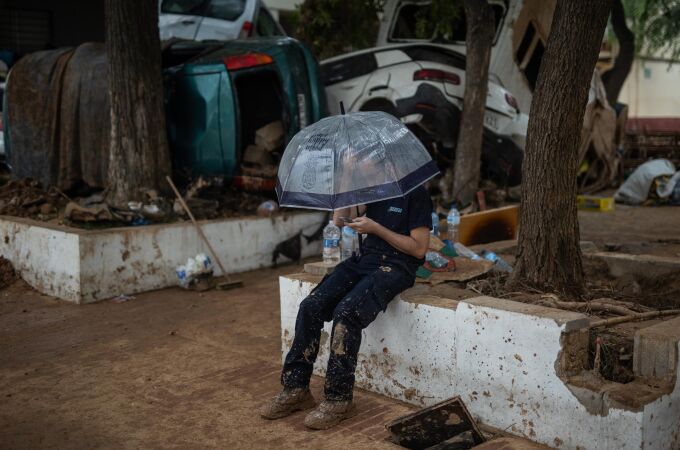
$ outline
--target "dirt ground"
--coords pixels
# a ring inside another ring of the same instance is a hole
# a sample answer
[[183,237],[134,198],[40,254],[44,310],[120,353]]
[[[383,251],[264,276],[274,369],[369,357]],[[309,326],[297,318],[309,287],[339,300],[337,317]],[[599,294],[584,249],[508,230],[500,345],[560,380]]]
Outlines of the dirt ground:
[[[256,411],[261,402],[277,393],[281,354],[278,291],[278,275],[301,271],[300,265],[242,274],[246,287],[232,291],[188,292],[177,288],[143,294],[130,301],[118,304],[107,301],[78,307],[34,292],[19,282],[0,292],[0,436],[1,448],[290,448],[395,448],[386,441],[385,423],[412,410],[410,406],[360,390],[355,395],[360,414],[335,429],[313,433],[302,426],[303,412],[273,423],[259,418]],[[322,379],[313,379],[313,393],[319,400]]]
[[[302,426],[303,412],[273,423],[263,420],[256,414],[259,404],[277,392],[281,357],[278,291],[278,275],[301,271],[299,264],[242,274],[246,287],[237,290],[200,293],[169,289],[139,295],[132,301],[117,304],[107,301],[79,307],[32,291],[19,281],[0,292],[0,438],[3,448],[352,448],[396,448],[385,440],[385,422],[414,410],[411,406],[359,390],[355,393],[360,415],[326,432],[309,432]],[[601,248],[606,243],[623,245],[624,251],[680,256],[680,208],[630,208],[617,205],[617,210],[610,213],[579,212],[583,240],[592,240]],[[313,378],[313,392],[320,399],[321,379]]]
[[579,211],[579,216],[581,239],[593,241],[603,251],[605,244],[613,244],[620,245],[620,252],[636,254],[647,254],[676,257],[680,256],[680,207],[674,206],[652,207],[634,207],[616,204],[615,210],[610,212]]

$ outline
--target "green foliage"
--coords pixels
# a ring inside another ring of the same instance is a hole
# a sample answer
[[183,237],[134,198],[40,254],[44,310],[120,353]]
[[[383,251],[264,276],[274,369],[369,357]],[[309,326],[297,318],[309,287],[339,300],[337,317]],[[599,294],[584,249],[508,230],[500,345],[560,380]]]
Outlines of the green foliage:
[[463,16],[462,0],[433,0],[430,8],[421,8],[416,15],[416,37],[419,39],[430,39],[450,41],[454,32],[453,25],[458,23],[457,19]]
[[319,59],[324,59],[340,54],[374,46],[379,26],[378,12],[382,7],[382,0],[306,0],[299,8],[300,16],[296,36],[308,45]]
[[639,55],[650,56],[659,56],[675,60],[680,59],[680,0],[623,0],[628,24],[635,36],[636,46],[636,51]]

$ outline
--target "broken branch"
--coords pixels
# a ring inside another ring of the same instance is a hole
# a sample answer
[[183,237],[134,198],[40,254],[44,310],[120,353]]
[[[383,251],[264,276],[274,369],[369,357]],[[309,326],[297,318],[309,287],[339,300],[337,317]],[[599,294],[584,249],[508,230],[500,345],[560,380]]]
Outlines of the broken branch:
[[606,319],[601,320],[597,321],[591,323],[589,327],[594,328],[604,326],[608,326],[637,320],[650,319],[658,317],[666,316],[671,315],[676,315],[680,314],[679,308],[674,310],[654,311],[626,316]]

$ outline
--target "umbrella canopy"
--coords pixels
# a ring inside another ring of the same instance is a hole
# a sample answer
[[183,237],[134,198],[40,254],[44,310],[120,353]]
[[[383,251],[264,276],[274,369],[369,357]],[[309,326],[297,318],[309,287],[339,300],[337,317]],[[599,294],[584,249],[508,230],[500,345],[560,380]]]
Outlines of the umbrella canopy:
[[283,155],[279,166],[276,191],[281,206],[331,210],[403,196],[439,173],[435,163],[419,140],[395,117],[383,112],[357,112],[348,114],[328,117],[308,126],[293,137]]

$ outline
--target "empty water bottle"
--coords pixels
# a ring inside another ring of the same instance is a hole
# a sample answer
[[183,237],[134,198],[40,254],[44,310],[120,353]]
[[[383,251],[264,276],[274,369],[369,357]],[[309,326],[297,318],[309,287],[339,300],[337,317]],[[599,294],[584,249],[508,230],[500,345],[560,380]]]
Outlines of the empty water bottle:
[[344,226],[342,230],[342,250],[341,248],[342,261],[352,257],[353,254],[358,253],[358,235],[356,231],[348,226]]
[[481,259],[479,255],[478,255],[467,247],[462,244],[462,243],[457,242],[453,244],[453,245],[458,255],[468,258],[472,260],[479,260]]
[[341,236],[339,228],[334,224],[333,220],[330,220],[328,225],[323,229],[323,259],[324,263],[335,263],[339,262],[341,257],[339,244]]
[[431,234],[436,237],[440,237],[439,222],[439,217],[437,213],[433,211],[432,214],[432,223]]
[[448,266],[449,260],[437,252],[431,251],[426,252],[426,260],[432,267],[437,268],[442,268]]
[[507,272],[509,273],[513,271],[513,268],[505,261],[500,257],[493,252],[486,250],[481,251],[481,256],[485,259],[494,263],[494,268],[497,270]]
[[447,216],[447,236],[450,241],[455,244],[458,240],[458,228],[460,221],[460,216],[459,212],[454,204],[453,204]]

